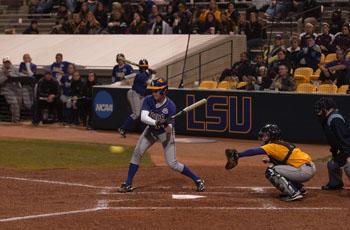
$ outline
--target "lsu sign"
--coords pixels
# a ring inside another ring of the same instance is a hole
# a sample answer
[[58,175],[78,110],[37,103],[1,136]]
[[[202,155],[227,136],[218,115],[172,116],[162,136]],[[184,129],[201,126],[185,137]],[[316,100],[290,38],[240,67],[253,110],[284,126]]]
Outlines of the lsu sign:
[[[248,96],[226,96],[212,95],[207,98],[207,103],[204,109],[205,110],[204,115],[200,114],[196,114],[196,110],[193,110],[187,113],[186,122],[186,129],[189,131],[194,131],[220,133],[224,133],[224,132],[245,134],[250,132],[252,128],[252,98]],[[190,105],[197,101],[194,95],[186,95],[186,106]]]

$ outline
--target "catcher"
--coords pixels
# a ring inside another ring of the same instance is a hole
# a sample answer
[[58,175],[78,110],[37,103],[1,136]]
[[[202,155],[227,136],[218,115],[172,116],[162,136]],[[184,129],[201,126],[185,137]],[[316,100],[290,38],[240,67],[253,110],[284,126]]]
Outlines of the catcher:
[[268,158],[264,158],[262,162],[270,164],[265,173],[266,178],[271,182],[273,186],[280,190],[282,194],[280,196],[281,200],[286,201],[301,200],[307,192],[303,187],[303,183],[310,180],[315,175],[316,169],[314,164],[308,154],[302,151],[293,144],[283,141],[281,137],[282,132],[276,124],[266,124],[259,132],[259,140],[263,141],[261,147],[249,149],[243,152],[238,152],[234,149],[226,149],[225,153],[227,158],[227,162],[225,168],[228,170],[234,168],[238,163],[238,159],[242,157],[248,157],[256,155],[262,155],[266,154]]

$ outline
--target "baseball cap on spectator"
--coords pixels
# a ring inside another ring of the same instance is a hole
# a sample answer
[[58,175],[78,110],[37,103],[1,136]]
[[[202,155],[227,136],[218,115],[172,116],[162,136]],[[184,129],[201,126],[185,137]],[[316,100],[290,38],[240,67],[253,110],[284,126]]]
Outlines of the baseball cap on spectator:
[[9,57],[7,56],[5,57],[4,57],[2,61],[4,62],[2,63],[10,62],[11,64],[11,61]]
[[276,34],[275,39],[282,39],[282,35],[280,34]]

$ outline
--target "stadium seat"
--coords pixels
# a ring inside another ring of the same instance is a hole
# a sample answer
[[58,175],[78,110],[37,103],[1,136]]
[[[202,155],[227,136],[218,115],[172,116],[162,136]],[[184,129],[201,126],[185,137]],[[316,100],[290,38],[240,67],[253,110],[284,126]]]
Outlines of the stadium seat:
[[302,83],[297,86],[297,90],[296,91],[300,93],[315,93],[317,91],[317,87],[315,85],[308,83]]
[[325,59],[325,63],[327,63],[337,60],[336,55],[335,53],[331,53],[327,55]]
[[247,82],[242,82],[244,81],[240,82],[239,82],[236,87],[238,89],[244,89],[245,86],[247,86]]
[[294,72],[294,78],[296,82],[297,85],[303,83],[308,83],[310,82],[310,78],[313,73],[313,69],[308,67],[299,67],[301,68],[297,68]]
[[233,81],[223,81],[219,82],[219,83],[217,87],[219,89],[229,89],[236,88],[237,83]]
[[199,86],[199,89],[213,89],[217,88],[217,82],[215,81],[202,81]]
[[347,92],[349,89],[349,85],[343,85],[339,87],[338,92],[340,94],[347,94]]
[[320,75],[321,71],[322,70],[318,69],[310,76],[310,80],[313,81],[318,80],[318,79]]
[[337,93],[338,89],[336,85],[334,84],[323,84],[319,86],[318,91],[320,93],[335,94]]

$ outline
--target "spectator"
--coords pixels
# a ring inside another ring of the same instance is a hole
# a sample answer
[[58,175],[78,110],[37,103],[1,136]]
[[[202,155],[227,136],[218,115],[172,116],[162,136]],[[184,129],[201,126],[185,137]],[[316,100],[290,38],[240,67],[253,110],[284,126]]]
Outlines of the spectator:
[[266,64],[262,54],[258,53],[254,58],[253,62],[251,63],[252,65],[253,70],[253,74],[254,76],[258,76],[259,72],[259,68],[262,66],[265,66],[266,68]]
[[320,64],[321,52],[321,48],[316,44],[315,43],[314,37],[309,35],[305,38],[306,40],[307,46],[302,48],[299,52],[298,55],[298,67],[309,67],[313,69],[315,71],[318,67],[319,62]]
[[140,13],[134,13],[134,19],[130,25],[129,30],[130,33],[133,34],[147,34],[148,30],[147,24],[145,20],[138,14]]
[[299,43],[299,39],[296,37],[292,37],[291,42],[291,46],[287,48],[288,56],[289,54],[292,69],[295,69],[297,67],[298,63],[298,54],[300,50]]
[[75,65],[73,64],[69,64],[68,67],[67,74],[64,75],[59,82],[61,86],[62,92],[60,96],[60,100],[62,104],[63,108],[63,122],[67,124],[71,124],[72,122],[72,104],[71,95],[72,97],[71,90],[71,83],[73,76],[73,75],[76,70]]
[[310,23],[306,23],[304,28],[304,32],[300,34],[300,38],[299,36],[300,42],[300,47],[304,47],[307,46],[306,37],[308,36],[312,36],[315,40],[317,36],[316,32],[315,34],[314,31],[314,25]]
[[10,108],[11,116],[11,121],[14,123],[18,123],[20,120],[20,110],[22,98],[21,86],[22,87],[18,77],[19,75],[18,71],[12,64],[9,58],[5,57],[4,59],[3,57],[3,63],[2,68],[0,72],[0,95],[4,96],[6,101]]
[[78,71],[75,71],[71,82],[71,88],[72,112],[72,121],[75,125],[79,125],[80,121],[80,119],[79,119],[82,115],[82,111],[79,110],[78,103],[79,100],[82,100],[83,92],[83,83],[81,79],[81,77]]
[[112,83],[120,81],[122,81],[126,75],[129,75],[133,73],[133,69],[131,65],[125,63],[125,55],[121,53],[116,55],[116,59],[117,65],[114,66],[112,73]]
[[349,61],[346,61],[345,54],[343,50],[339,49],[337,49],[336,54],[337,60],[331,62],[324,65],[320,66],[321,72],[319,79],[322,83],[328,83],[332,84],[333,83],[337,85],[339,87],[343,85],[347,85],[350,84],[350,65]]
[[87,129],[91,129],[92,123],[92,106],[93,90],[93,86],[98,85],[99,85],[96,78],[95,74],[93,72],[89,72],[87,80],[83,87],[82,93],[83,99],[79,100],[78,101],[78,107],[82,114],[82,118],[83,126],[86,126]]
[[272,79],[268,76],[267,71],[267,70],[266,66],[260,66],[258,72],[256,79],[255,83],[254,81],[254,86],[255,90],[262,90],[269,89],[272,83]]
[[55,25],[50,33],[51,34],[66,34],[70,32],[70,24],[69,26],[67,22],[64,18],[60,18],[57,22],[56,20],[56,25]]
[[172,34],[172,28],[163,20],[161,15],[159,13],[155,18],[155,22],[153,24],[151,28],[151,30],[150,34]]
[[101,29],[100,24],[96,19],[93,13],[91,12],[90,11],[87,15],[87,22],[86,26],[88,34],[97,34],[101,33]]
[[165,17],[164,20],[169,24],[167,25],[171,25],[172,26],[174,22],[174,18],[175,20],[174,15],[173,6],[170,4],[169,3],[166,7]]
[[333,43],[332,42],[333,48],[334,50],[338,49],[347,50],[350,48],[350,25],[347,23],[345,23],[342,28],[342,32],[339,33],[335,35],[335,37]]
[[97,8],[98,2],[97,0],[88,0],[87,2],[89,11],[93,13],[95,12]]
[[41,80],[39,80],[37,88],[37,95],[36,102],[34,106],[34,114],[32,123],[36,126],[43,120],[43,111],[46,109],[50,111],[55,114],[56,119],[60,122],[62,121],[62,105],[59,99],[60,97],[60,89],[58,81],[54,78],[50,72],[46,72]]
[[152,7],[151,12],[146,19],[148,19],[147,22],[148,20],[149,28],[151,29],[156,20],[156,18],[159,14],[160,16],[160,13],[157,5],[154,4]]
[[83,2],[85,3],[82,3],[81,8],[79,13],[82,20],[85,21],[88,13],[89,11],[89,7],[87,2]]
[[66,20],[68,20],[69,15],[68,12],[66,5],[63,3],[62,2],[57,12],[56,17],[58,20],[62,18]]
[[240,13],[239,12],[235,7],[234,3],[230,2],[229,4],[228,2],[228,6],[227,10],[225,10],[226,15],[230,18],[232,22],[233,22],[237,25],[239,21],[240,17]]
[[338,9],[333,12],[332,13],[330,27],[330,33],[334,35],[342,31],[342,28],[345,22],[342,16],[342,11],[339,9]]
[[263,34],[264,31],[263,30],[262,25],[258,22],[257,15],[255,12],[251,12],[250,15],[249,20],[245,23],[244,32],[246,34],[247,40],[247,44],[249,51],[251,48],[258,47],[259,47],[264,44],[264,38],[266,38],[266,34]]
[[108,17],[107,13],[105,9],[105,7],[100,1],[99,3],[98,1],[96,10],[94,14],[94,15],[96,19],[100,24],[101,28],[105,29],[107,27]]
[[269,49],[266,51],[268,59],[268,63],[270,63],[277,59],[277,54],[279,50],[284,49],[285,49],[285,45],[284,47],[283,42],[282,35],[278,34],[277,34],[274,39],[274,43],[271,47],[270,45]]
[[[134,10],[131,4],[129,4],[131,3],[127,1],[123,3],[123,5],[122,9],[121,9],[123,13],[123,17],[127,24],[129,25],[133,20],[134,14]],[[146,18],[148,17],[146,17],[141,14],[140,14],[144,19]],[[146,16],[148,16],[147,14]]]
[[[149,18],[148,17],[147,11],[146,13],[144,6],[145,8],[144,4],[140,3],[139,3],[137,7],[136,13],[137,12],[141,17],[145,18]],[[132,15],[130,23],[128,22],[129,25],[131,23],[133,19],[133,15]]]
[[33,14],[37,13],[37,9],[39,2],[39,0],[29,0],[28,5],[29,10],[28,11],[29,14]]
[[297,9],[298,7],[298,13],[302,13],[302,17],[298,20],[298,30],[299,32],[304,24],[310,23],[314,25],[318,24],[317,23],[317,19],[319,19],[321,14],[321,7],[318,6],[320,5],[317,1],[313,0],[298,0],[300,1],[295,1],[293,2],[298,2]]
[[[203,11],[200,16],[199,19],[201,23],[204,23],[206,21],[208,12],[209,13],[212,13],[217,21],[221,23],[221,11],[218,9],[217,4],[215,0],[210,0],[210,2],[209,9]],[[179,8],[180,10],[180,5]]]
[[319,34],[316,38],[316,44],[320,46],[321,50],[322,53],[326,55],[332,52],[333,49],[331,44],[332,44],[334,37],[334,35],[330,34],[329,31],[329,24],[327,23],[322,23],[322,34]]
[[284,65],[287,66],[288,69],[290,69],[290,62],[287,57],[287,53],[286,50],[282,49],[278,51],[277,56],[277,60],[273,61],[269,66],[268,68],[268,72],[269,78],[273,79],[278,75],[279,71],[279,67],[280,65]]
[[[67,68],[70,63],[66,61],[63,61],[63,56],[61,53],[57,53],[55,57],[56,61],[51,65],[50,69],[52,73],[52,77],[56,79],[59,83],[63,76],[67,74]],[[49,80],[49,77],[48,78]]]
[[29,54],[24,54],[23,57],[23,62],[20,63],[19,70],[19,75],[23,77],[29,77],[30,81],[22,81],[22,97],[23,105],[28,109],[32,108],[34,99],[34,89],[35,77],[37,69],[36,65],[32,63],[32,60]]
[[221,26],[219,21],[217,21],[213,13],[210,12],[206,14],[206,18],[205,22],[200,25],[201,29],[200,28],[201,33],[212,34],[214,34],[220,31],[221,30]]
[[117,10],[115,11],[113,11],[108,24],[108,32],[112,34],[125,34],[127,30],[128,27],[126,22],[123,19],[121,11]]
[[66,0],[66,7],[68,8],[69,12],[70,13],[71,13],[75,12],[77,5],[77,1],[82,1],[80,0]]
[[173,34],[187,34],[189,31],[188,22],[186,17],[179,17],[181,16],[177,13],[175,13],[174,16],[173,30]]
[[292,76],[291,78],[290,72],[287,66],[282,64],[282,65],[279,66],[279,69],[277,77],[274,79],[273,79],[270,89],[274,90],[285,91],[295,91],[296,87],[296,84],[293,78]]
[[52,9],[54,0],[40,0],[40,1],[37,6],[36,12],[39,13],[49,13]]
[[230,17],[228,17],[227,13],[223,13],[222,15],[221,24],[221,29],[220,33],[223,34],[236,34],[237,32],[236,24],[232,21]]
[[247,52],[244,52],[240,54],[240,61],[234,63],[231,69],[225,69],[222,73],[220,77],[219,81],[221,81],[225,80],[226,77],[231,76],[235,76],[239,78],[239,82],[243,80],[243,76],[252,76],[253,74],[253,69],[251,64],[248,58],[248,56]]
[[288,12],[290,8],[290,5],[288,1],[283,1],[271,0],[269,6],[266,11],[265,14],[265,15],[269,20],[273,20],[285,18],[285,17]]
[[38,26],[38,22],[36,20],[32,20],[30,26],[22,33],[25,34],[39,34]]
[[69,29],[70,33],[77,34],[85,34],[87,33],[87,29],[86,24],[82,19],[80,14],[76,13],[74,14],[73,15],[73,19],[71,23],[70,24]]

